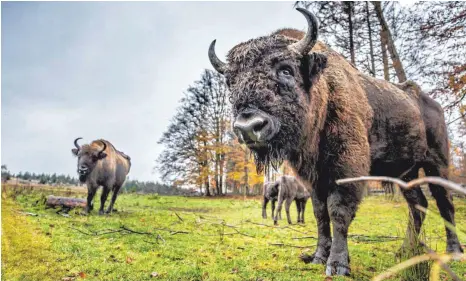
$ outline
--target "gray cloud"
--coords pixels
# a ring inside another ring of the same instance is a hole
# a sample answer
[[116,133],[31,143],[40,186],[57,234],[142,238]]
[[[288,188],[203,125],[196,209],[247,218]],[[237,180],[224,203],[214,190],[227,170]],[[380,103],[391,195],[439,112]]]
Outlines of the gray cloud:
[[304,29],[306,25],[304,18],[292,8],[292,2],[84,2],[2,2],[2,164],[6,164],[14,172],[24,171],[75,174],[76,160],[71,156],[72,141],[77,137],[83,137],[86,142],[99,138],[108,139],[119,149],[130,155],[134,161],[130,177],[145,180],[159,180],[159,174],[151,174],[155,159],[162,149],[157,142],[172,117],[184,90],[199,77],[203,68],[211,68],[207,55],[207,47],[213,39],[217,39],[217,52],[220,57],[237,43],[269,33],[281,27],[292,27]]

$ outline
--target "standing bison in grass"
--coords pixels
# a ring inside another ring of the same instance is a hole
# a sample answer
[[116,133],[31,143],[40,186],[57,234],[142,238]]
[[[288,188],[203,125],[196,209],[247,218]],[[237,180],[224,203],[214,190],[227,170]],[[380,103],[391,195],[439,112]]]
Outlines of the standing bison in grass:
[[83,138],[77,138],[74,142],[75,148],[72,149],[72,153],[78,158],[77,172],[81,183],[87,183],[88,191],[86,213],[89,213],[93,208],[93,199],[99,186],[103,187],[99,212],[101,216],[104,212],[104,205],[111,190],[113,192],[110,204],[107,209],[106,213],[111,213],[119,191],[126,179],[126,177],[130,170],[131,164],[131,158],[127,155],[119,151],[108,141],[100,139],[84,145],[78,145],[78,140]]
[[[263,219],[267,219],[267,215],[266,208],[269,201],[271,202],[271,214],[272,218],[274,218],[276,203],[278,199],[279,187],[279,181],[274,181],[272,182],[268,182],[264,183],[263,190],[262,212],[262,215]],[[281,218],[281,214],[279,214],[280,220]]]
[[[233,128],[240,141],[244,143],[253,151],[258,171],[270,164],[275,166],[288,159],[299,178],[311,187],[311,194],[318,233],[318,244],[315,254],[300,256],[304,262],[326,263],[326,275],[349,275],[350,271],[347,240],[348,230],[362,199],[364,185],[359,183],[336,185],[336,179],[372,175],[399,177],[406,181],[417,178],[419,169],[423,168],[428,176],[448,177],[449,152],[446,126],[441,106],[419,90],[407,89],[410,85],[396,85],[361,73],[339,54],[317,40],[318,24],[316,17],[306,9],[297,8],[308,20],[307,33],[292,29],[281,29],[271,34],[236,45],[227,55],[227,63],[222,62],[214,53],[215,39],[211,44],[208,54],[213,67],[225,76],[230,92],[234,118]],[[403,194],[409,204],[412,220],[408,227],[408,234],[413,230],[418,235],[425,215],[414,206],[418,204],[427,208],[427,200],[418,186],[411,190],[403,190]],[[448,223],[455,224],[452,196],[444,187],[430,184],[430,190],[437,203],[441,215]],[[458,238],[454,231],[446,228],[448,252],[462,252]],[[408,235],[403,246],[411,242],[413,235]],[[333,238],[329,227],[333,226]]]
[[[283,203],[285,203],[285,209],[288,223],[292,225],[290,214],[290,206],[294,200],[296,204],[298,217],[297,222],[300,223],[304,223],[305,206],[310,195],[305,186],[294,177],[285,175],[280,177],[277,181],[264,184],[264,188],[262,210],[262,217],[266,220],[266,206],[270,200],[272,203],[272,217],[276,225],[279,218],[281,220],[281,211]],[[278,202],[277,212],[275,214],[275,204],[277,200]]]
[[285,209],[288,223],[292,225],[290,214],[290,207],[293,201],[296,202],[298,218],[297,221],[299,223],[304,223],[305,206],[310,195],[308,191],[305,186],[294,177],[285,175],[285,176],[280,177],[279,181],[278,192],[278,204],[276,213],[274,218],[274,223],[276,226],[278,218],[277,215],[278,214],[281,220],[281,212],[283,203],[285,202]]

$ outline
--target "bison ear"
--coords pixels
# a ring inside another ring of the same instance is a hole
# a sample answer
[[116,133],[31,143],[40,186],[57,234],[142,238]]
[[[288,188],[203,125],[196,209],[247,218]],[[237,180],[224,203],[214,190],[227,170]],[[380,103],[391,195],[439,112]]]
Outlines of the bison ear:
[[98,160],[103,159],[106,157],[107,157],[107,153],[103,152],[100,152],[102,153],[98,153],[100,154],[96,157],[100,159]]
[[74,148],[70,151],[72,151],[73,155],[77,156],[78,154],[78,152],[79,150],[75,148]]
[[313,77],[317,75],[323,71],[323,69],[325,69],[327,65],[327,56],[321,53],[314,53],[310,54],[309,64],[310,76]]
[[101,152],[100,154],[99,152],[98,159],[103,159],[108,156],[107,155],[105,152]]

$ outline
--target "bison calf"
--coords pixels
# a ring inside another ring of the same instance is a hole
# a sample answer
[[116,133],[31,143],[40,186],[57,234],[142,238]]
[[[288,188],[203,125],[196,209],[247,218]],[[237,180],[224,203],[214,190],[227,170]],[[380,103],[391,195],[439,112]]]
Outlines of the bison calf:
[[274,224],[278,224],[277,223],[278,218],[281,218],[281,210],[284,201],[285,203],[285,209],[287,216],[287,220],[289,224],[292,224],[289,210],[292,202],[295,201],[297,206],[298,218],[297,223],[304,223],[304,218],[305,206],[310,195],[305,186],[294,177],[290,176],[282,176],[278,181],[278,203],[277,210],[274,217]]
[[[269,201],[271,201],[272,219],[274,216],[275,206],[278,199],[278,197],[279,189],[278,191],[279,182],[277,181],[274,182],[264,183],[263,199],[262,210],[262,216],[265,220],[267,218],[266,209],[266,207]],[[281,218],[281,214],[279,214],[280,220]]]
[[103,186],[103,191],[101,197],[101,203],[99,211],[100,216],[104,213],[104,205],[111,190],[113,193],[110,204],[107,209],[107,213],[111,213],[119,191],[126,179],[126,177],[130,170],[131,164],[131,158],[127,155],[119,151],[109,142],[105,140],[95,140],[90,144],[79,146],[77,141],[82,138],[77,138],[74,142],[75,148],[72,149],[72,153],[78,157],[78,173],[80,182],[87,183],[88,191],[86,211],[87,215],[93,209],[93,205],[92,201],[99,186]]

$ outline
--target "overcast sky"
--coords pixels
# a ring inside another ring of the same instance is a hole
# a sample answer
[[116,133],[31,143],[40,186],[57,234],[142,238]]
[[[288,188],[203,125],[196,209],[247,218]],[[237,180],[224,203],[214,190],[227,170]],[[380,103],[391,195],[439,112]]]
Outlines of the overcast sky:
[[217,54],[222,58],[233,45],[255,37],[261,36],[283,27],[292,27],[305,30],[306,22],[303,16],[293,9],[292,2],[68,2],[2,2],[1,35],[2,64],[1,73],[2,115],[1,160],[12,172],[27,171],[76,175],[76,159],[72,156],[73,140],[77,137],[83,137],[82,143],[100,138],[109,139],[118,149],[133,157],[130,178],[142,180],[159,180],[159,174],[153,172],[155,161],[162,148],[157,142],[175,111],[183,92],[192,82],[198,79],[204,68],[211,68],[207,55],[208,46],[213,39],[217,39]]

